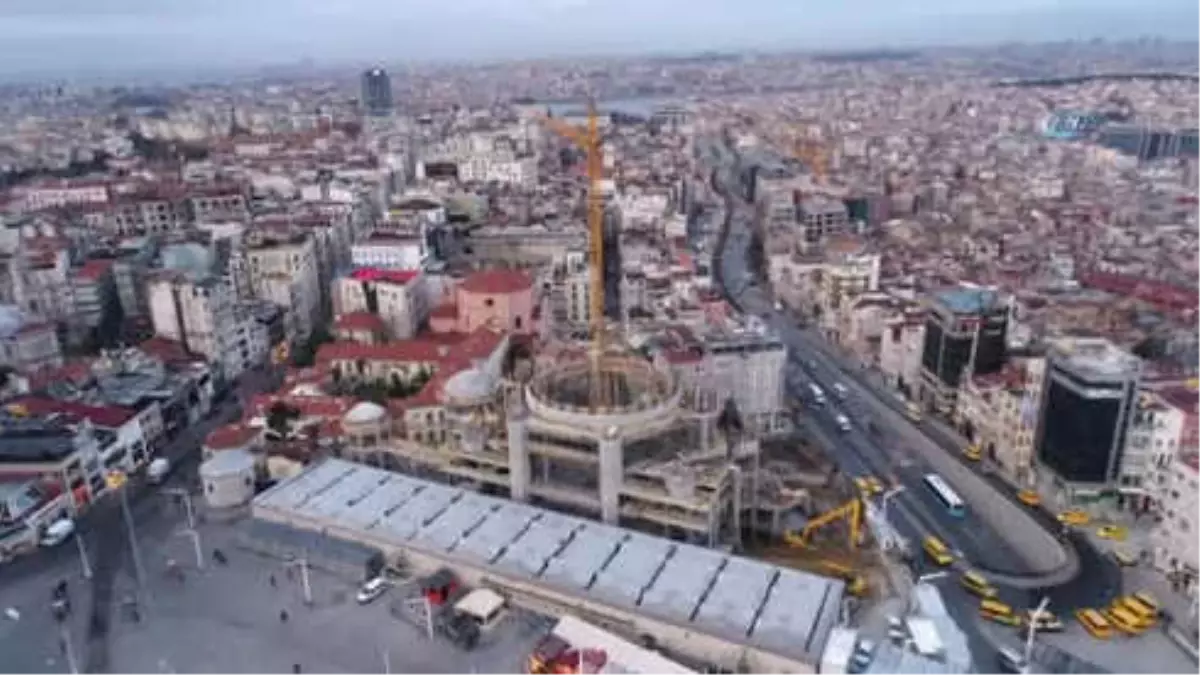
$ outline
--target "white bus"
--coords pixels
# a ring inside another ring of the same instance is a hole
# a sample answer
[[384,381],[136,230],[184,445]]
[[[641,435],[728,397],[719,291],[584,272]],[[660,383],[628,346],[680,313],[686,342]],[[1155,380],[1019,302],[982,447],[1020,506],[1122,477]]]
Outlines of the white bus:
[[924,481],[934,494],[943,504],[951,515],[957,517],[962,517],[965,513],[965,504],[961,499],[941,477],[935,474],[931,473],[924,476]]

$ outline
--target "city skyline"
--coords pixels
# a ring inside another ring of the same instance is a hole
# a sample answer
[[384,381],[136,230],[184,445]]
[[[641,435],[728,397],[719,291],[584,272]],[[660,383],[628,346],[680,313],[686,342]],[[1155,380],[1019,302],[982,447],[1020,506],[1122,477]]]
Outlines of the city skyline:
[[[965,11],[960,3],[857,0],[822,7],[778,0],[753,0],[735,4],[719,0],[654,0],[646,3],[629,0],[521,0],[505,3],[470,0],[450,4],[413,0],[401,7],[378,0],[360,0],[336,4],[267,0],[248,5],[219,0],[205,4],[116,0],[98,6],[73,0],[44,3],[16,0],[0,9],[0,78],[51,74],[89,76],[148,70],[228,70],[309,61],[324,65],[462,60],[493,60],[729,50],[818,50],[985,44],[1011,41],[1040,42],[1071,39],[1156,37],[1197,40],[1198,7],[1188,0],[1103,0],[1099,2],[1031,0],[997,6],[980,2]],[[453,31],[429,30],[438,25],[453,27]]]

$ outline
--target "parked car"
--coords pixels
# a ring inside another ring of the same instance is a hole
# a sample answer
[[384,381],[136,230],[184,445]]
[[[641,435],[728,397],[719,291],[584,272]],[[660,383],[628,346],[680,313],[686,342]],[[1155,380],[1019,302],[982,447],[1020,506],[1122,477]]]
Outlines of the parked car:
[[385,577],[375,577],[364,583],[360,588],[356,596],[356,601],[360,604],[369,604],[384,594],[390,586],[390,582]]
[[75,533],[75,524],[73,520],[69,518],[61,518],[48,526],[43,534],[41,538],[41,545],[47,547],[57,546],[65,541]]

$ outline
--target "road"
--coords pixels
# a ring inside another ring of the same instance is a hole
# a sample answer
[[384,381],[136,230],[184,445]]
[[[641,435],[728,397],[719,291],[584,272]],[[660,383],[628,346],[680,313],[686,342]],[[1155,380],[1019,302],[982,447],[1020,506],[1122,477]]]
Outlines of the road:
[[[754,210],[731,190],[725,190],[727,226],[718,248],[719,283],[738,310],[758,316],[773,328],[789,348],[787,387],[789,395],[808,404],[795,422],[824,446],[841,471],[854,476],[872,475],[904,487],[886,506],[887,520],[917,550],[924,535],[934,534],[957,553],[956,569],[973,568],[987,573],[1000,587],[1001,599],[1018,608],[1035,605],[1042,596],[1050,596],[1052,610],[1064,615],[1078,606],[1101,606],[1120,590],[1119,570],[1083,542],[1083,537],[1074,535],[1064,544],[1051,534],[1059,528],[1052,515],[1043,511],[1032,512],[1015,501],[1013,490],[994,477],[979,475],[957,456],[961,451],[953,439],[932,424],[913,425],[902,415],[903,405],[892,393],[874,385],[856,364],[847,364],[815,335],[798,326],[792,318],[774,309],[772,299],[747,270],[747,255]],[[981,664],[988,660],[994,644],[978,630],[977,601],[956,583],[939,581],[950,611],[964,630]],[[937,473],[947,479],[968,505],[965,517],[954,518],[924,483],[926,473]],[[729,169],[734,156],[716,151],[723,156],[715,176],[722,189],[733,185]],[[813,406],[808,385],[816,384],[826,392],[827,403]],[[922,555],[912,572],[917,575],[935,571]],[[840,413],[851,419],[851,430],[842,431],[835,420]],[[834,396],[835,382],[848,391],[844,399]]]

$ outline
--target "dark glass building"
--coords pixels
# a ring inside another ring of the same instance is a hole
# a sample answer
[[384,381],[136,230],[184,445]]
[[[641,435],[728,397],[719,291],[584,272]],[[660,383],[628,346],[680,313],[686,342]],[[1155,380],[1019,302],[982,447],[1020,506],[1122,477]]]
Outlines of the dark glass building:
[[1057,342],[1048,352],[1034,449],[1039,463],[1050,470],[1064,483],[1083,484],[1107,484],[1116,481],[1120,471],[1126,436],[1136,407],[1141,370],[1140,360],[1103,339],[1087,338],[1069,338]]
[[1006,298],[993,289],[961,288],[936,294],[930,302],[922,355],[921,399],[926,407],[948,414],[954,410],[958,389],[964,377],[994,373],[1001,370],[1005,362],[1009,306]]
[[384,69],[376,67],[366,71],[362,75],[360,100],[364,113],[370,116],[382,117],[391,114],[394,104],[393,100],[390,77]]

